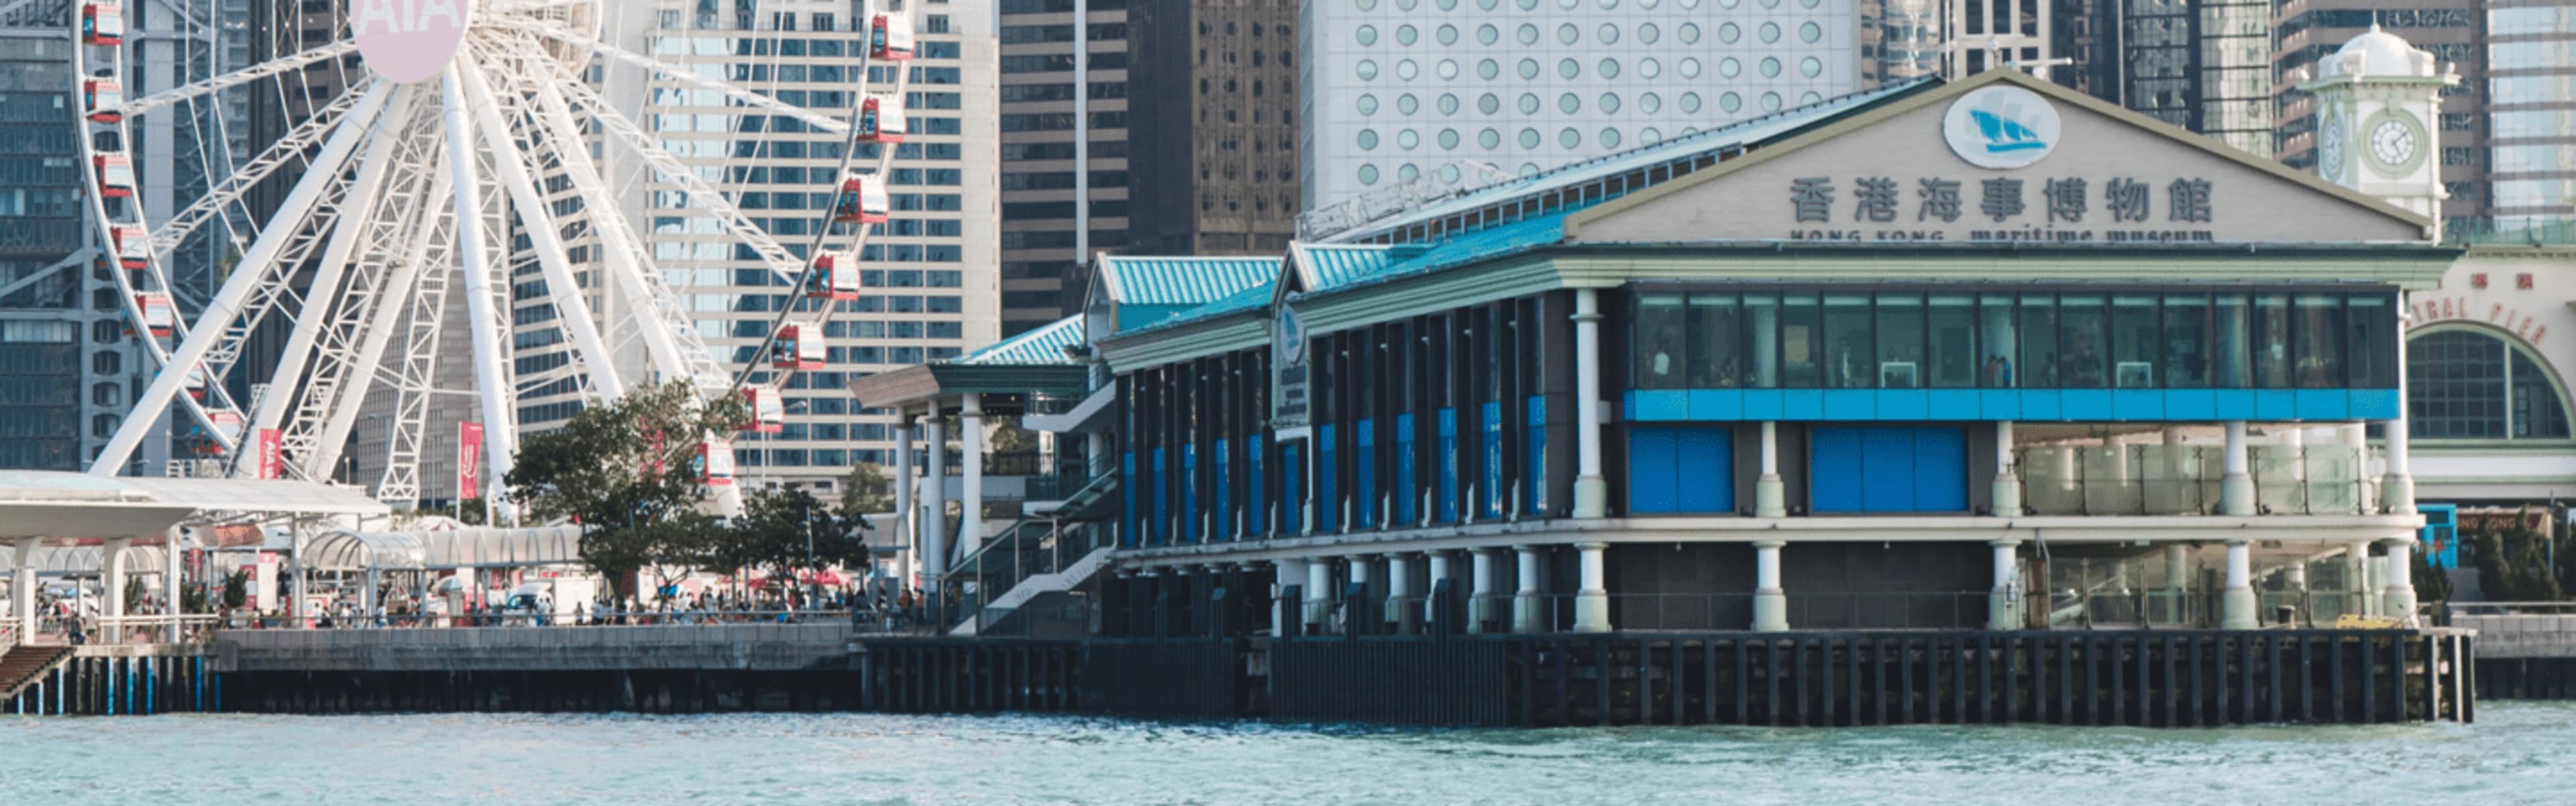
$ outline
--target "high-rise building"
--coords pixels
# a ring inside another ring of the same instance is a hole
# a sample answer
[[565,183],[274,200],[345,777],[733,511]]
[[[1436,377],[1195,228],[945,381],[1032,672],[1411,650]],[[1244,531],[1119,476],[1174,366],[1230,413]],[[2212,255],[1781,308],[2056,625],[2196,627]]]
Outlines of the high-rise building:
[[[1860,16],[1854,0],[1321,0],[1304,5],[1299,142],[1304,206],[1319,227],[1334,214],[1323,208],[1360,198],[1372,208],[1390,195],[1443,193],[1448,186],[1485,184],[1497,176],[1522,175],[1851,92],[1864,83]],[[1345,210],[1341,218],[1368,218],[1370,210]]]
[[2441,205],[2446,219],[2483,218],[2489,214],[2488,166],[2482,122],[2487,104],[2479,9],[2492,0],[2298,0],[2276,6],[2272,11],[2275,142],[2274,156],[2296,168],[2316,168],[2316,133],[2319,123],[2315,98],[2296,88],[2305,79],[2319,75],[2318,63],[2350,40],[2377,28],[2402,37],[2456,70],[2463,80],[2443,90],[2437,130],[2439,150],[2433,153],[2449,196]]
[[2490,187],[2486,212],[2500,228],[2576,220],[2576,180],[2568,167],[2576,164],[2576,93],[2576,4],[2565,0],[2488,0],[2486,15],[2486,54]]
[[1299,54],[1314,52],[1315,42],[1299,39],[1313,30],[1300,25],[1294,0],[1249,0],[1221,3],[1200,0],[1130,0],[1130,152],[1149,157],[1131,164],[1130,245],[1142,253],[1221,255],[1276,252],[1292,237],[1303,148],[1296,124],[1312,118],[1300,106]]
[[1080,266],[1094,253],[1126,245],[1130,210],[1128,16],[1125,0],[1005,0],[1000,5],[1001,256],[1000,277],[1002,333],[1006,338],[1052,321],[1080,306]]
[[[930,0],[914,12],[918,56],[908,63],[907,133],[888,178],[892,212],[861,254],[865,292],[828,326],[829,367],[795,374],[785,390],[784,431],[745,437],[735,445],[740,479],[834,489],[856,462],[888,462],[891,417],[853,406],[846,389],[847,376],[960,355],[999,337],[998,62],[994,5]],[[847,116],[860,80],[868,26],[852,0],[783,0],[724,9],[685,0],[659,0],[613,11],[607,26],[623,47],[827,114]],[[814,131],[789,117],[759,114],[712,91],[611,67],[601,90],[613,103],[640,103],[637,118],[663,147],[718,185],[751,220],[800,255],[824,225],[846,137]],[[662,272],[697,315],[696,327],[721,360],[749,362],[786,302],[785,281],[738,250],[716,219],[690,206],[685,194],[614,145],[603,148],[603,166]],[[865,66],[870,87],[889,92],[898,69],[882,62]],[[862,145],[862,160],[884,146]]]
[[2068,64],[2059,69],[2058,82],[2182,128],[2213,137],[2247,153],[2268,156],[2274,152],[2271,5],[2265,0],[2128,0],[2124,2],[2062,1],[2061,10],[2081,9],[2081,18],[2058,17],[2064,29],[2058,39]]

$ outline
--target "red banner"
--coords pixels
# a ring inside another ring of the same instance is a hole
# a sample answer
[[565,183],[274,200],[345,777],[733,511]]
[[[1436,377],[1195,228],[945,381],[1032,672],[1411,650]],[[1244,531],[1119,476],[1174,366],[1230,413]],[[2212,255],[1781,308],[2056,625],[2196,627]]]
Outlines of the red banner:
[[458,491],[459,501],[479,497],[479,490],[477,485],[484,432],[482,424],[473,422],[460,422],[458,458]]
[[264,480],[280,479],[283,475],[282,446],[282,429],[262,428],[257,435],[257,478]]

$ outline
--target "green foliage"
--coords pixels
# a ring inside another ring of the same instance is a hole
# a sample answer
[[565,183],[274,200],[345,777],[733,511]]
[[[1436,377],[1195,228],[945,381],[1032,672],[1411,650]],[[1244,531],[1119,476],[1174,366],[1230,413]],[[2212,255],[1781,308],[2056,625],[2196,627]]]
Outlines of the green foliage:
[[229,610],[241,608],[247,603],[249,578],[246,572],[236,571],[225,576],[222,592],[222,601],[224,609]]
[[138,577],[129,577],[122,592],[124,603],[124,612],[131,614],[140,612],[145,604],[148,595],[142,579]]
[[797,569],[818,571],[829,567],[865,565],[871,558],[864,539],[865,522],[855,514],[840,510],[799,489],[773,489],[754,492],[746,501],[745,513],[728,533],[718,554],[722,567],[752,569],[771,579],[782,581],[794,580]]
[[479,496],[464,500],[453,514],[460,523],[471,526],[480,526],[487,525],[486,520],[487,503],[483,497]]
[[2487,599],[2497,601],[2558,601],[2565,598],[2564,584],[2558,569],[2552,567],[2550,538],[2520,525],[2522,518],[2516,518],[2509,528],[2480,530],[2466,538],[2474,550],[2482,593]]
[[892,489],[885,466],[871,462],[863,462],[854,466],[845,478],[840,503],[841,514],[852,516],[863,514],[890,513],[893,509]]
[[570,519],[582,527],[581,553],[586,566],[624,586],[638,570],[650,567],[664,573],[703,566],[717,557],[726,532],[718,518],[701,510],[709,489],[692,466],[699,445],[710,435],[729,434],[749,417],[739,397],[723,396],[701,407],[693,391],[681,382],[633,387],[617,401],[584,409],[558,430],[526,436],[506,481],[514,499],[536,520]]
[[2451,581],[2445,570],[2436,568],[2430,564],[2430,552],[2416,551],[2411,558],[2410,579],[2419,603],[2435,603],[2448,601],[2452,595]]

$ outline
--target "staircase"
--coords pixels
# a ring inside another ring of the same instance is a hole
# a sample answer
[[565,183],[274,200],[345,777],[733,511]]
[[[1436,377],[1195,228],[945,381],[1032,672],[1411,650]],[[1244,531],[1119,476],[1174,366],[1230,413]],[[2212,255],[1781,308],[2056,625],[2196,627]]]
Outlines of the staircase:
[[20,645],[11,647],[0,653],[0,703],[15,698],[23,688],[72,654],[72,648],[65,646]]
[[1113,551],[1112,547],[1102,546],[1091,551],[1059,571],[1029,575],[988,603],[975,616],[965,619],[950,631],[952,636],[967,637],[976,635],[981,625],[1000,622],[1014,611],[1040,595],[1070,590],[1088,579],[1104,567]]

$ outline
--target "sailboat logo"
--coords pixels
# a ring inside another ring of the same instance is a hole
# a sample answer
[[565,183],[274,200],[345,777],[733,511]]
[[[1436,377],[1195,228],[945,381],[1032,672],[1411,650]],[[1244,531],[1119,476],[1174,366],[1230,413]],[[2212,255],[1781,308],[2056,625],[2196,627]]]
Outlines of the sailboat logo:
[[1955,101],[1944,117],[1944,134],[1950,148],[1961,158],[1980,167],[1999,169],[2019,168],[2037,162],[2054,148],[2060,123],[2057,112],[2044,96],[2018,86],[1992,86],[1966,94]]

